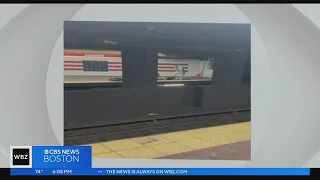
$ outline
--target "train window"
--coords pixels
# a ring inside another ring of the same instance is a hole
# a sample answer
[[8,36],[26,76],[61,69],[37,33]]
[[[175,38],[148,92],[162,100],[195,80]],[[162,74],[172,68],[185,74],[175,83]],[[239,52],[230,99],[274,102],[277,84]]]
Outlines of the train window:
[[108,72],[108,61],[100,61],[88,60],[84,60],[82,61],[83,67],[83,71],[88,72]]
[[85,50],[65,49],[64,58],[64,67],[65,83],[77,83],[81,84],[92,83],[112,83],[116,82],[121,83],[122,79],[122,66],[121,51],[105,50]]
[[[68,83],[108,83],[122,82],[122,64],[121,51],[103,50],[83,50],[65,49],[64,58],[64,62],[65,82]],[[206,82],[211,80],[213,68],[213,62],[211,58],[202,59],[198,58],[188,58],[164,54],[165,53],[158,53],[158,69],[157,67],[158,81],[160,84],[164,82],[176,83],[187,82],[198,82],[196,81]]]
[[199,82],[208,82],[211,80],[212,74],[212,65],[210,61],[206,59],[187,57],[171,56],[173,57],[167,56],[159,56],[158,59],[158,82],[168,82],[176,84],[177,83],[184,83],[194,82],[192,83]]

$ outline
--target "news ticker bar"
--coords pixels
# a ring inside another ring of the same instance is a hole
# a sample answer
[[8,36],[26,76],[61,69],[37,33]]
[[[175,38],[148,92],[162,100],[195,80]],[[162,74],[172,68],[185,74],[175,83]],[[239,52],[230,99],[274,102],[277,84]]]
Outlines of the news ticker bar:
[[57,169],[47,168],[41,169],[37,168],[12,168],[10,171],[10,175],[15,176],[32,176],[36,175],[53,176],[67,176],[65,175],[74,176],[88,175],[91,176],[198,176],[196,175],[203,176],[310,176],[310,168],[96,168],[74,169]]

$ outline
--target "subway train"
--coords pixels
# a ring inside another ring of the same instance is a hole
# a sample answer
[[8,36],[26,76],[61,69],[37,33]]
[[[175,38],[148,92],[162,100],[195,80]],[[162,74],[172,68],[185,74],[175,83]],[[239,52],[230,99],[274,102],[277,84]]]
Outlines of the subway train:
[[[216,86],[206,86],[212,82],[209,80],[185,80],[181,81],[173,80],[158,81],[157,86],[175,86],[170,88],[164,87],[146,87],[134,89],[129,88],[125,88],[121,82],[112,82],[111,77],[122,77],[122,70],[121,53],[116,51],[69,50],[67,48],[64,52],[64,70],[65,78],[64,90],[64,102],[65,121],[64,128],[69,131],[79,129],[134,123],[154,120],[155,116],[159,121],[162,119],[186,118],[188,116],[199,116],[203,117],[203,114],[231,112],[240,111],[250,109],[250,84],[240,84]],[[207,77],[211,79],[212,73],[212,65],[208,62],[197,59],[170,59],[159,54],[158,57],[158,73],[162,76],[173,76],[175,73],[174,65],[179,65],[184,67],[186,72],[185,77],[195,77],[198,72],[203,72],[203,77]],[[68,76],[74,78],[66,78]]]
[[[99,77],[122,77],[122,68],[121,51],[102,51],[84,50],[80,50],[64,49],[64,76],[73,76],[82,77],[86,76]],[[164,56],[166,55],[159,54],[158,65],[158,75],[162,77],[170,77],[174,76],[175,72],[175,65],[177,65],[184,68],[185,72],[185,78],[195,78],[197,74],[201,74],[203,78],[211,78],[212,74],[212,69],[209,61],[202,61],[199,59],[186,59],[168,58]]]

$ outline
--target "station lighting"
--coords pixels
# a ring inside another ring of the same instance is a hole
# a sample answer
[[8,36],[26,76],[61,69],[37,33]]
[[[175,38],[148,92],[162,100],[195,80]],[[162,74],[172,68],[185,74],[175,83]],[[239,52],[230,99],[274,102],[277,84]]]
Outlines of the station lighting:
[[118,44],[118,42],[105,40],[104,43],[109,44],[114,44],[112,45]]
[[150,30],[153,30],[154,28],[149,25],[148,26],[147,28]]
[[180,87],[185,85],[183,84],[164,84],[159,86],[172,87]]

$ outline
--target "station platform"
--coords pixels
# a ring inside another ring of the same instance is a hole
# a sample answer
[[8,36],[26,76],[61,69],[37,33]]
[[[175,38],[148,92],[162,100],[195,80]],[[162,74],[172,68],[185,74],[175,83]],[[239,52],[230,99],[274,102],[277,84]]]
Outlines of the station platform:
[[111,141],[89,144],[92,148],[93,158],[122,158],[145,159],[191,159],[198,160],[202,159],[233,160],[250,160],[251,148],[251,126],[250,122],[244,122],[235,124],[211,127],[168,133],[160,134],[149,136],[134,138]]

